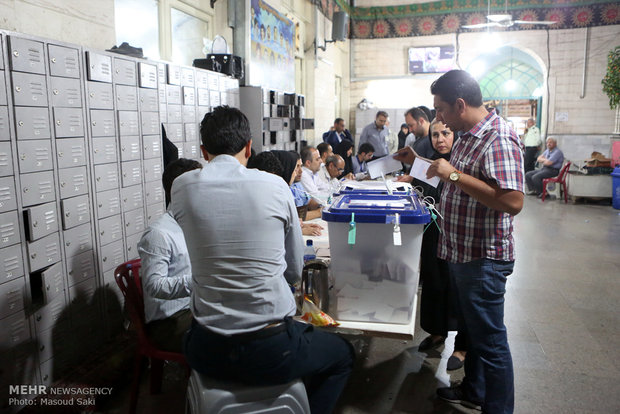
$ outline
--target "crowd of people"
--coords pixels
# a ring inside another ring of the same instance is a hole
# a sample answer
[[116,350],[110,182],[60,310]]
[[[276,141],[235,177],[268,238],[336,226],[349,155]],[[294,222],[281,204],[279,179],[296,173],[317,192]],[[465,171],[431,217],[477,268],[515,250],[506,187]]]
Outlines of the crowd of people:
[[422,239],[420,274],[421,283],[420,326],[429,334],[418,346],[419,352],[443,345],[450,331],[457,331],[454,352],[448,361],[448,370],[464,368],[465,376],[461,384],[436,390],[439,398],[491,413],[511,413],[514,409],[514,385],[512,361],[503,318],[505,285],[514,265],[513,218],[523,207],[526,180],[530,192],[539,193],[541,180],[558,173],[564,158],[554,139],[548,137],[546,151],[536,159],[543,168],[524,171],[541,144],[540,134],[531,119],[522,141],[504,119],[484,106],[478,83],[464,71],[452,70],[431,84],[435,110],[417,106],[406,111],[399,133],[389,134],[387,112],[377,112],[374,122],[363,128],[356,154],[354,140],[343,119],[338,118],[317,147],[307,146],[299,152],[273,150],[253,154],[248,120],[237,108],[217,107],[203,117],[200,130],[205,165],[182,158],[167,165],[162,179],[169,204],[167,213],[150,225],[139,242],[147,329],[159,348],[184,353],[193,370],[214,378],[254,384],[279,384],[303,377],[312,413],[332,412],[354,366],[355,352],[349,341],[292,319],[297,310],[290,287],[302,277],[303,235],[320,235],[323,227],[313,222],[343,179],[366,179],[367,162],[377,157],[392,156],[407,169],[418,155],[432,161],[426,176],[441,179],[437,187],[406,174],[397,178],[411,183],[433,204],[442,220],[427,226]]

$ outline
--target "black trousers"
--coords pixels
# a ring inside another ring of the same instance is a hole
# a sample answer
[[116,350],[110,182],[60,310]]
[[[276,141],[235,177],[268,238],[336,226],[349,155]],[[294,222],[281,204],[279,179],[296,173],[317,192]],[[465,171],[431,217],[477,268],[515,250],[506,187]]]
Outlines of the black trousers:
[[[212,378],[260,385],[281,384],[300,378],[304,380],[312,414],[326,414],[332,412],[352,370],[355,352],[349,342],[337,335],[317,330],[311,325],[294,321],[290,318],[285,318],[285,327],[267,328],[256,332],[259,337],[255,339],[251,335],[243,334],[239,337],[219,335],[202,327],[194,320],[185,338],[184,349],[187,361],[193,369]],[[273,329],[276,334],[270,335],[269,329]]]
[[529,147],[525,147],[524,162],[524,169],[525,173],[526,173],[535,169],[536,160],[538,151],[538,147],[534,147],[528,146]]

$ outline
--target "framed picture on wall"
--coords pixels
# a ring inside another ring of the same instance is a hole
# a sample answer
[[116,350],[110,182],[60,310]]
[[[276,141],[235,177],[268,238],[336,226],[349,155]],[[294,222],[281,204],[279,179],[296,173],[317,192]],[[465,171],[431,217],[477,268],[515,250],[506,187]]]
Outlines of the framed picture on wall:
[[287,92],[295,92],[295,45],[296,28],[294,22],[289,19],[262,0],[250,0],[250,34],[251,40],[250,45],[249,84]]

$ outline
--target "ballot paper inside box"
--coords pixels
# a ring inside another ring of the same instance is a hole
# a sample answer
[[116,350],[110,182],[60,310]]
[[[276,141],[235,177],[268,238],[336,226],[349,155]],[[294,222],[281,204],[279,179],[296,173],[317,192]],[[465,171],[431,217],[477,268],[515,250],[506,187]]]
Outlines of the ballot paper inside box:
[[[334,281],[330,297],[330,314],[339,321],[352,321],[394,324],[410,324],[415,316],[414,301],[418,286],[421,243],[424,226],[430,219],[428,212],[419,202],[416,196],[380,196],[365,194],[346,194],[337,198],[329,209],[323,213],[323,219],[328,222],[331,257],[331,273]],[[355,239],[353,245],[350,238],[352,213],[354,213]],[[396,229],[396,214],[399,222]],[[401,233],[396,238],[395,230]]]

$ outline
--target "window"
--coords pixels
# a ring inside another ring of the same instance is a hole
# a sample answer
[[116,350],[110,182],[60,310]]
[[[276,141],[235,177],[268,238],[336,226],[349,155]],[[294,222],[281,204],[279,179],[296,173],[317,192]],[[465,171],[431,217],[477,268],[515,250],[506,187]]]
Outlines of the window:
[[208,23],[202,20],[175,8],[171,8],[171,15],[172,53],[172,61],[178,63],[190,66],[195,58],[205,58],[203,51],[204,45],[203,39],[208,37]]
[[115,26],[117,47],[123,42],[127,42],[132,46],[142,48],[144,56],[153,59],[160,59],[159,42],[158,7],[157,0],[115,0]]

